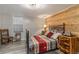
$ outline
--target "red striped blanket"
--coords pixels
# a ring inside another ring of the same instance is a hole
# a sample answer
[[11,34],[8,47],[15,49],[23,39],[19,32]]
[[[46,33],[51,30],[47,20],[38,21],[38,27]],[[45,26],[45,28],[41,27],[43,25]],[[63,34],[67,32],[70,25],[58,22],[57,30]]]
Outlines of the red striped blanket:
[[56,47],[56,41],[54,40],[50,40],[47,38],[45,38],[39,35],[36,35],[31,38],[33,42],[33,52],[36,53],[42,53],[52,49],[55,49]]
[[44,40],[42,40],[44,39],[38,36],[34,36],[37,41],[39,45],[39,52],[42,53],[47,51],[47,42]]

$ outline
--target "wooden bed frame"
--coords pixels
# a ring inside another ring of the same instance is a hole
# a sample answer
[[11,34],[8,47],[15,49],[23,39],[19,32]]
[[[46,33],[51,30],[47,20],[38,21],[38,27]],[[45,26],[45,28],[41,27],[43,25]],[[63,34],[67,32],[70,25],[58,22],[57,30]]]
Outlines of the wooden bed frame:
[[29,30],[26,29],[26,48],[25,46],[26,50],[26,53],[29,54]]
[[66,33],[65,32],[65,23],[64,23],[60,25],[50,25],[49,28],[50,32],[51,31],[55,30],[59,32],[62,31],[62,34]]

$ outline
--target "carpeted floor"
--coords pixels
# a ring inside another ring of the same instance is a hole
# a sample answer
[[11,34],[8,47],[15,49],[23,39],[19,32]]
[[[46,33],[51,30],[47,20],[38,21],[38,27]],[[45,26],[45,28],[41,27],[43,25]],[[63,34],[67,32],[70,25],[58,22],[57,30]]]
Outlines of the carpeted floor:
[[[26,54],[26,50],[25,45],[26,47],[25,41],[22,41],[18,42],[10,43],[6,45],[2,45],[2,47],[0,49],[0,54]],[[55,51],[50,51],[43,54],[59,54],[61,52],[58,50],[53,50]]]

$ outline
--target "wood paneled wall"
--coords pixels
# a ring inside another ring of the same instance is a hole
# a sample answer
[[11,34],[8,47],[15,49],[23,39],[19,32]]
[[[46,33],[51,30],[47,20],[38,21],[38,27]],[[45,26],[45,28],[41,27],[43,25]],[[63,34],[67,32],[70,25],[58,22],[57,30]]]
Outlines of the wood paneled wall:
[[52,25],[52,26],[55,25],[59,24],[57,25],[65,23],[66,24],[65,29],[67,31],[75,32],[79,32],[79,5],[74,5],[76,6],[71,7],[66,10],[54,15],[49,16],[51,17],[46,18],[46,22],[47,26]]

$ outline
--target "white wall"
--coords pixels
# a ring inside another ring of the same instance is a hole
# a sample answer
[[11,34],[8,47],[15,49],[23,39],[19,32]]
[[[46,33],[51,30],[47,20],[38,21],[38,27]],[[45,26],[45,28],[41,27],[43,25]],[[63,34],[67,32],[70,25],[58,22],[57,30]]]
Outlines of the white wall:
[[[41,29],[42,29],[44,24],[44,20],[42,19],[32,19],[34,20],[30,19],[31,20],[24,18],[23,29],[22,36],[22,40],[25,40],[26,38],[26,31],[24,30],[28,29],[30,32],[30,36],[31,36]],[[13,36],[14,36],[13,27],[13,21],[12,16],[8,15],[0,15],[0,28],[8,28],[9,30],[9,34]]]
[[6,28],[7,29],[8,27],[10,35],[14,35],[11,33],[13,32],[12,29],[12,19],[11,21],[12,18],[8,15],[0,15],[0,28]]
[[44,18],[36,18],[38,19],[34,19],[36,20],[34,21],[36,25],[37,31],[43,29],[44,28],[45,20]]

